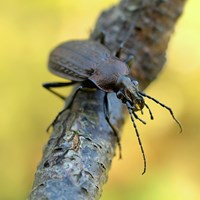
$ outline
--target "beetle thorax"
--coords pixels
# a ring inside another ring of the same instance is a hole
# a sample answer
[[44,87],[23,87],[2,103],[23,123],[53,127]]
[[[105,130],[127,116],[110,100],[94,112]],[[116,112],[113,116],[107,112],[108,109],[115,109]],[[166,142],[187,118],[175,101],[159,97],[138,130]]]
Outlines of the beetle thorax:
[[127,103],[131,106],[134,111],[142,110],[144,106],[144,100],[142,96],[138,93],[138,82],[134,80],[132,80],[128,77],[126,76],[122,76],[118,78],[117,85],[118,90],[117,93],[116,92],[118,98],[122,100],[123,103],[127,104]]

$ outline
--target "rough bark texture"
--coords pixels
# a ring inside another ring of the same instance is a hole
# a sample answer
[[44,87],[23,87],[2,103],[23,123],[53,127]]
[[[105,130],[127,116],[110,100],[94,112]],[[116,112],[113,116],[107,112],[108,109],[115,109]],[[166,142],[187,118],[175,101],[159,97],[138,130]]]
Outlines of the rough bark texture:
[[[117,143],[116,137],[105,118],[103,106],[105,93],[99,90],[80,91],[76,96],[71,108],[62,113],[54,127],[53,132],[43,152],[43,157],[36,172],[33,187],[29,197],[30,200],[38,200],[42,199],[55,200],[91,200],[100,198],[103,184],[107,181],[107,176],[114,156]],[[109,47],[113,54],[117,51],[122,43],[124,47],[122,57],[126,57],[130,54],[135,54],[135,61],[131,68],[132,76],[139,81],[141,90],[145,89],[156,77],[164,65],[166,50],[170,36],[173,31],[175,23],[182,12],[182,10],[185,0],[122,0],[120,4],[102,13],[97,22],[96,27],[90,38],[95,40],[102,30],[106,34],[105,45]],[[110,120],[112,124],[120,130],[123,124],[123,120],[125,113],[121,102],[117,99],[115,94],[110,93],[108,96],[111,103],[112,111],[110,114]]]

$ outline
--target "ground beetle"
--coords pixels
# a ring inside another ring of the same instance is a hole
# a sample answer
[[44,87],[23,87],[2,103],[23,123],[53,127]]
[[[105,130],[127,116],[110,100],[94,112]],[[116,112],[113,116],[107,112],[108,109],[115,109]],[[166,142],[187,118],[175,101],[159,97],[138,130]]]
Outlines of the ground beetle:
[[[138,140],[142,152],[144,163],[144,170],[142,174],[144,174],[146,170],[146,160],[145,155],[136,125],[134,119],[139,119],[142,123],[146,124],[146,122],[141,119],[136,115],[136,111],[142,111],[145,106],[148,109],[151,119],[153,119],[152,113],[148,106],[144,100],[144,96],[152,100],[168,110],[173,118],[177,122],[182,132],[182,127],[178,121],[175,117],[171,109],[143,92],[139,91],[138,87],[138,83],[135,79],[131,78],[128,64],[132,58],[130,55],[127,60],[123,61],[119,59],[121,47],[115,56],[112,55],[110,50],[103,44],[96,41],[83,40],[81,41],[72,41],[66,42],[60,45],[53,50],[50,55],[49,60],[48,67],[51,72],[63,78],[71,80],[73,82],[51,83],[47,83],[43,84],[44,87],[63,99],[66,98],[51,89],[51,88],[55,87],[59,87],[68,86],[77,83],[81,83],[76,92],[77,93],[79,89],[84,88],[91,88],[95,87],[105,92],[105,116],[109,124],[113,129],[115,134],[116,134],[119,146],[120,148],[120,144],[116,128],[110,123],[109,118],[109,112],[107,93],[115,92],[118,98],[127,106]],[[51,125],[55,123],[59,116],[63,111],[61,111]],[[70,107],[68,106],[64,111],[65,110]]]

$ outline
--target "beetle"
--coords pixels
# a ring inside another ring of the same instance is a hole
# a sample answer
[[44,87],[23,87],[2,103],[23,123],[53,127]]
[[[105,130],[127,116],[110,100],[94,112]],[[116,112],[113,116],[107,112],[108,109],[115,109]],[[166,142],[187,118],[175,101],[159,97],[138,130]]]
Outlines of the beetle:
[[[171,108],[168,107],[154,98],[140,91],[138,81],[131,77],[128,63],[130,63],[131,57],[124,61],[119,59],[120,49],[114,57],[110,50],[103,44],[97,41],[83,40],[75,40],[60,44],[51,52],[49,57],[48,68],[52,73],[65,79],[71,80],[71,82],[47,83],[43,84],[44,87],[64,100],[66,98],[64,97],[53,90],[51,88],[67,86],[77,83],[81,83],[76,92],[77,93],[79,89],[86,88],[96,88],[105,92],[105,115],[108,122],[117,137],[117,131],[112,125],[109,120],[109,113],[107,93],[115,92],[118,99],[121,99],[122,103],[126,105],[128,109],[138,140],[143,157],[144,165],[144,170],[142,174],[144,174],[146,170],[146,159],[139,133],[135,123],[135,118],[145,124],[147,123],[138,117],[135,112],[139,111],[143,112],[143,108],[146,107],[149,111],[152,120],[153,116],[151,110],[145,102],[144,97],[148,98],[160,105],[168,110],[173,118],[179,126],[182,132],[182,128],[179,122],[175,117]],[[71,106],[72,101],[64,110],[59,113],[51,125],[55,123],[62,112]],[[117,140],[120,147],[119,137]]]

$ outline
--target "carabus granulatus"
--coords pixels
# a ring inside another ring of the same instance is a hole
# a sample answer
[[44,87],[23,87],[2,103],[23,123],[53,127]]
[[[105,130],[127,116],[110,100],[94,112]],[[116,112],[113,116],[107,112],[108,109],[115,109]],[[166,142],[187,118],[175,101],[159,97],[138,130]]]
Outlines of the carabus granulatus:
[[[144,174],[146,170],[146,160],[145,155],[136,125],[134,119],[138,119],[145,124],[145,122],[137,116],[135,112],[142,111],[145,106],[148,110],[152,120],[154,118],[150,109],[144,100],[144,97],[147,97],[168,110],[173,118],[179,126],[182,132],[182,128],[178,120],[174,116],[173,112],[171,109],[154,98],[151,97],[143,92],[139,91],[138,87],[138,83],[132,76],[131,78],[128,63],[130,63],[131,56],[125,61],[120,60],[118,57],[120,53],[120,49],[116,55],[118,56],[113,56],[108,48],[103,44],[97,41],[83,40],[81,41],[72,41],[66,42],[60,45],[53,50],[50,55],[49,60],[48,67],[50,71],[54,74],[59,76],[65,79],[71,80],[72,82],[53,83],[49,83],[43,84],[44,87],[63,99],[66,98],[51,89],[51,88],[55,87],[59,87],[68,86],[77,83],[81,83],[76,92],[77,93],[79,89],[86,87],[95,87],[105,92],[105,94],[112,92],[116,93],[117,97],[127,106],[139,143],[142,152],[144,163],[144,170],[142,174]],[[108,113],[105,108],[105,116],[110,125]],[[52,124],[56,121],[61,113],[60,112]],[[112,127],[116,135],[117,135],[115,128]],[[119,138],[117,136],[118,143],[120,148]],[[106,105],[107,98],[106,96],[105,101]]]

